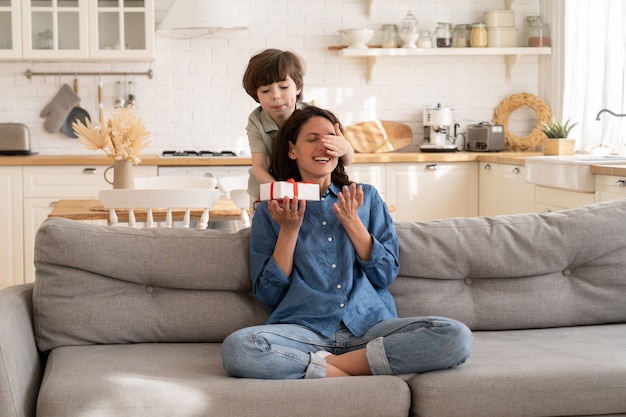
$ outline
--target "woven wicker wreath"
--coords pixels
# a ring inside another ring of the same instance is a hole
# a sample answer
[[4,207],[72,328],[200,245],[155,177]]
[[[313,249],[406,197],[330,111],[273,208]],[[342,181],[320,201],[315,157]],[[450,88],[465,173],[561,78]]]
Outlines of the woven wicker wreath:
[[[514,151],[523,151],[532,150],[539,145],[545,137],[542,129],[543,123],[551,121],[551,111],[548,105],[540,98],[534,95],[527,93],[520,93],[511,95],[503,100],[494,111],[493,120],[494,124],[503,125],[505,141],[508,148]],[[526,106],[531,108],[535,111],[537,118],[537,124],[527,136],[520,137],[512,133],[508,130],[508,123],[511,113],[520,108]]]

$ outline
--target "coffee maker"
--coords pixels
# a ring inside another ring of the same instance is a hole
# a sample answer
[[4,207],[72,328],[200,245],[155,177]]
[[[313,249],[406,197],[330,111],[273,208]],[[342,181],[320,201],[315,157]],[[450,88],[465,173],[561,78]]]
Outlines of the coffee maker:
[[456,130],[459,125],[454,123],[454,109],[450,106],[444,106],[440,103],[435,106],[426,107],[423,111],[424,139],[424,143],[419,148],[425,152],[453,152],[457,150],[456,139]]

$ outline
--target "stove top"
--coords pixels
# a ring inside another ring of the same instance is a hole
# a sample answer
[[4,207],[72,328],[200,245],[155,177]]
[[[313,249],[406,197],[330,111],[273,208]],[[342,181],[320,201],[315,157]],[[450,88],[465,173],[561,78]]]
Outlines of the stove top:
[[190,150],[180,150],[176,151],[172,150],[166,150],[162,152],[162,157],[177,157],[175,158],[184,157],[192,158],[203,157],[233,157],[237,156],[235,152],[231,151],[216,151],[202,150],[198,151]]

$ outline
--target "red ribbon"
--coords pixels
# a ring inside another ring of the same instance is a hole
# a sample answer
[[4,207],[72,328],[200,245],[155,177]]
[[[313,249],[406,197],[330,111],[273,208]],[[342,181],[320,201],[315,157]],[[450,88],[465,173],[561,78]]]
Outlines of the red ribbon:
[[[293,184],[294,197],[298,197],[298,183],[292,178],[287,180],[287,182]],[[274,200],[274,188],[275,182],[270,183],[270,200]]]

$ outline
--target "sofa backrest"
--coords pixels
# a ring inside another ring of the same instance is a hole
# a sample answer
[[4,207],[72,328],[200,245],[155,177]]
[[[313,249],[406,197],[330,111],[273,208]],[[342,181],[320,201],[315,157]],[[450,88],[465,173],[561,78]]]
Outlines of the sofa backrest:
[[[626,199],[554,213],[448,219],[426,222],[396,222],[400,248],[400,274],[390,289],[394,295],[400,316],[440,315],[461,320],[475,330],[521,329],[619,322],[626,322]],[[266,308],[252,298],[248,268],[249,228],[233,233],[184,229],[139,229],[101,226],[57,218],[48,220],[39,228],[35,245],[36,280],[33,297],[35,333],[40,350],[45,351],[58,346],[90,344],[161,342],[220,342],[235,329],[266,322]]]

